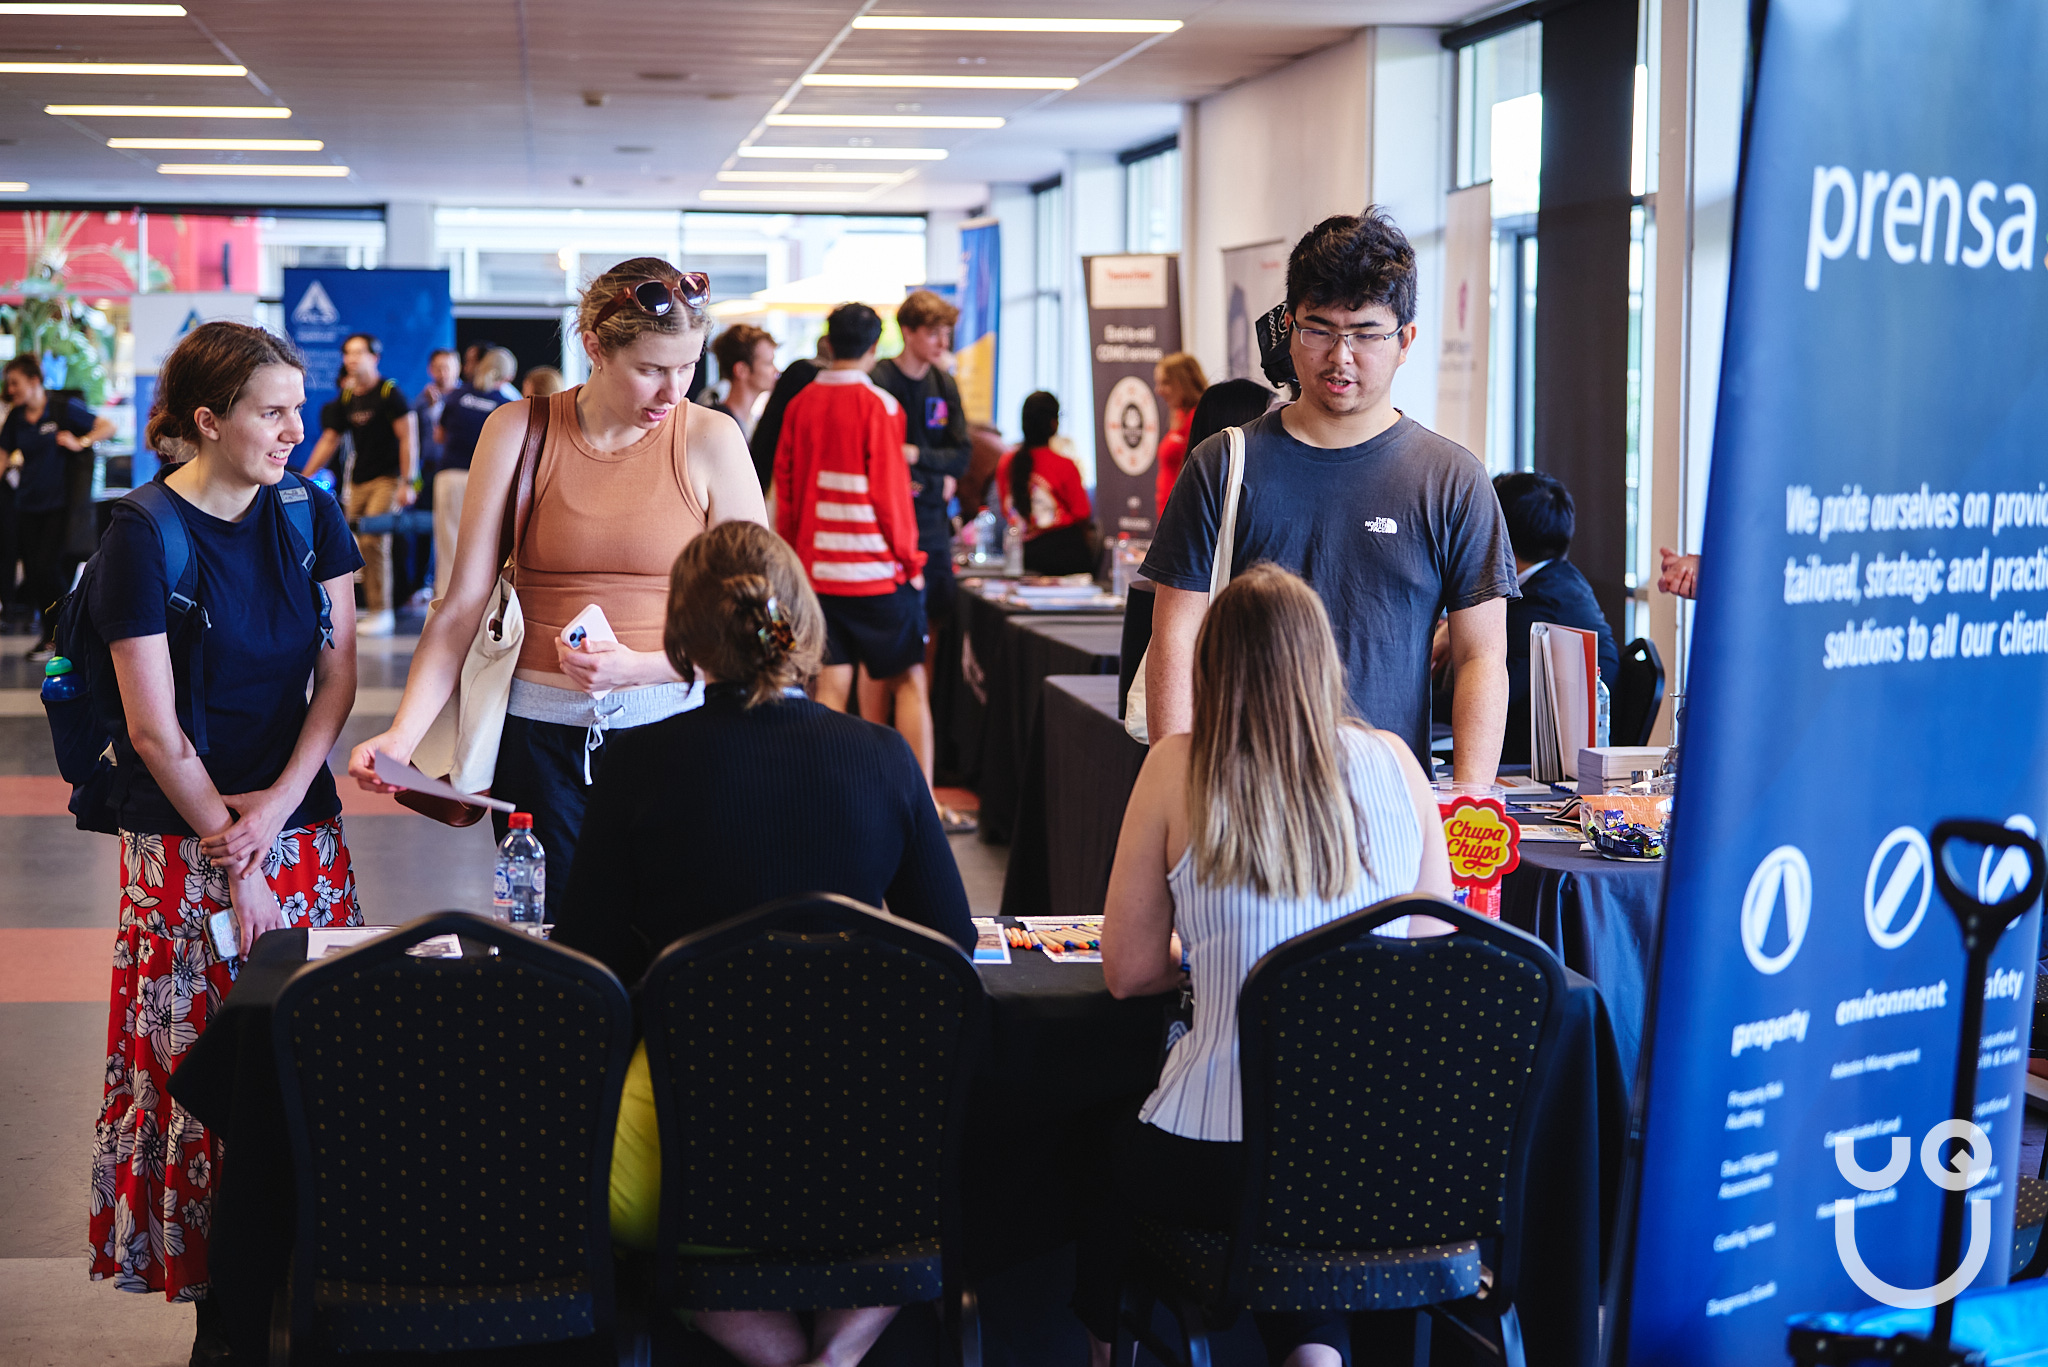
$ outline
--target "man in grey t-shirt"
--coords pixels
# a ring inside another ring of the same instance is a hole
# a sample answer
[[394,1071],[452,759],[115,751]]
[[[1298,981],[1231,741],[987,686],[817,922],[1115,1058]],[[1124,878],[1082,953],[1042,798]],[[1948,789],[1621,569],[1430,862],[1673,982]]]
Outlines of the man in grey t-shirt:
[[[1429,750],[1430,643],[1439,614],[1448,611],[1451,667],[1456,680],[1453,726],[1455,776],[1460,782],[1491,783],[1498,767],[1507,707],[1505,605],[1518,594],[1508,530],[1485,470],[1475,456],[1400,414],[1390,403],[1390,381],[1415,339],[1413,250],[1391,220],[1370,208],[1365,216],[1329,218],[1304,237],[1291,254],[1287,278],[1288,338],[1302,398],[1246,426],[1246,466],[1232,559],[1234,572],[1267,560],[1299,573],[1319,592],[1330,615],[1355,710],[1370,724],[1403,736],[1427,766]],[[1221,434],[1192,452],[1160,524],[1142,572],[1158,587],[1146,684],[1150,733],[1156,738],[1191,728],[1193,644],[1204,612],[1227,477],[1227,447]]]

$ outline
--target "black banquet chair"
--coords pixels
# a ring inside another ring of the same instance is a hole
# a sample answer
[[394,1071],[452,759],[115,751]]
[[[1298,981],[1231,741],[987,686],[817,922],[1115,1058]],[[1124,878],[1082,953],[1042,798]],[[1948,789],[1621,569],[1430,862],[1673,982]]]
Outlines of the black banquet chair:
[[[632,1006],[618,978],[593,959],[468,912],[442,912],[421,918],[346,954],[306,965],[280,992],[271,1027],[296,1172],[297,1223],[286,1314],[275,1320],[271,1361],[366,1353],[433,1353],[554,1343],[551,1361],[601,1360],[616,1351],[608,1186],[618,1101],[631,1048]],[[467,942],[463,959],[423,958],[407,952],[421,941],[450,933]]]
[[1660,653],[1654,641],[1640,637],[1626,644],[1620,652],[1619,675],[1613,690],[1610,736],[1615,746],[1647,746],[1665,695],[1666,676]]
[[[987,1018],[987,996],[970,961],[950,939],[835,894],[787,898],[674,942],[650,967],[638,991],[663,1154],[654,1288],[661,1302],[695,1310],[789,1311],[938,1301],[947,1337],[967,1367],[979,1367],[979,1337],[973,1297],[957,1280],[960,1149],[968,1086]],[[719,1257],[686,1256],[683,1245],[752,1250]]]
[[[1131,1367],[1134,1339],[1163,1362],[1207,1367],[1207,1333],[1228,1328],[1242,1311],[1412,1312],[1414,1362],[1428,1363],[1431,1324],[1444,1323],[1491,1359],[1522,1367],[1524,1360],[1515,1310],[1520,1217],[1536,1108],[1555,1051],[1566,987],[1563,969],[1544,945],[1526,934],[1425,895],[1392,898],[1281,944],[1256,963],[1239,994],[1240,1074],[1248,1178],[1236,1229],[1212,1232],[1136,1219],[1113,1362]],[[1434,915],[1456,927],[1452,934],[1414,940],[1373,936],[1372,928],[1408,914]],[[1152,1329],[1152,1307],[1163,1300],[1182,1331],[1180,1352]]]

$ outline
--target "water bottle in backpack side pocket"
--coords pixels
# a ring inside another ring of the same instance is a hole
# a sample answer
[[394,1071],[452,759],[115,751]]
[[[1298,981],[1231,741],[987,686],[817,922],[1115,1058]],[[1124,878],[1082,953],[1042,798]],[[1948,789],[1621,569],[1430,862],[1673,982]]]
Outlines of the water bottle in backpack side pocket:
[[531,813],[515,812],[509,819],[509,832],[499,846],[494,877],[494,913],[497,918],[538,937],[545,937],[545,913],[546,858],[542,844],[533,833]]
[[92,714],[92,706],[81,678],[70,659],[60,655],[47,662],[40,691],[61,773],[66,781],[75,785],[87,781],[97,764],[99,753],[104,747],[104,739]]

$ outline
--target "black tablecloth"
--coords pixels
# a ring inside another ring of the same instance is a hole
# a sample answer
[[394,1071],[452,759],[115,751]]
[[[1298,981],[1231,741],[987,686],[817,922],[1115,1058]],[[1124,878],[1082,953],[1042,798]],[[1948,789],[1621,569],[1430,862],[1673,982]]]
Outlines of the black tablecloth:
[[1608,860],[1569,843],[1522,842],[1519,867],[1503,880],[1502,920],[1544,940],[1568,966],[1597,983],[1611,1013],[1624,1077],[1633,1080],[1639,1055],[1657,925],[1663,900],[1665,863],[1626,863]]
[[1005,915],[1101,915],[1126,801],[1149,750],[1129,737],[1114,716],[1119,679],[1113,674],[1047,677],[1041,695],[1042,718],[1025,762],[1026,783],[1006,872],[1002,910]]
[[[1017,952],[1014,963],[979,969],[993,1000],[991,1040],[970,1106],[964,1178],[965,1270],[970,1281],[985,1281],[1073,1238],[1086,1186],[1071,1176],[1097,1169],[1111,1125],[1132,1110],[1157,1079],[1163,999],[1114,1000],[1095,965],[1055,964],[1036,953]],[[263,1361],[271,1299],[289,1264],[293,1224],[292,1165],[270,1039],[271,1008],[285,983],[304,963],[306,931],[286,929],[263,936],[226,1002],[175,1073],[169,1090],[224,1143],[210,1250],[212,1280],[239,1350]],[[1557,1064],[1541,1097],[1523,1239],[1520,1312],[1531,1364],[1581,1367],[1596,1355],[1598,1298],[1615,1215],[1625,1118],[1622,1080],[1605,1009],[1593,984],[1573,974]],[[1030,1291],[1047,1314],[1064,1316],[1068,1288],[1045,1286]]]

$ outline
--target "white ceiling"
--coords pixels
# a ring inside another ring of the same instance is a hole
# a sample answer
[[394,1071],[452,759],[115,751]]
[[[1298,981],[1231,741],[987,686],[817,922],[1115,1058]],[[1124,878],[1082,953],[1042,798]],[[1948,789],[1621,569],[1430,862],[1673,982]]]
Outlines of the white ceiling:
[[[1059,171],[1064,151],[1119,151],[1176,131],[1180,104],[1270,71],[1370,24],[1450,24],[1475,10],[1474,0],[963,0],[915,5],[896,0],[271,0],[186,0],[187,18],[7,18],[0,21],[0,61],[238,62],[250,68],[249,79],[0,74],[0,180],[29,181],[29,198],[291,204],[423,200],[451,204],[750,208],[749,202],[701,200],[702,189],[822,189],[818,186],[719,185],[718,170],[901,170],[896,162],[735,158],[742,144],[939,147],[950,154],[894,188],[853,187],[844,207],[898,210],[976,206],[992,181],[1032,181]],[[860,13],[1180,19],[1186,26],[1169,36],[989,34],[850,30]],[[798,86],[809,69],[828,74],[897,72],[1085,77],[1072,92],[843,89]],[[760,127],[784,99],[787,113],[999,114],[1011,122],[996,131],[889,131]],[[45,103],[286,104],[290,120],[77,119],[44,114]],[[109,136],[298,137],[325,140],[320,153],[121,152],[103,145]],[[235,161],[346,164],[347,179],[186,177],[157,174],[158,162]]]

